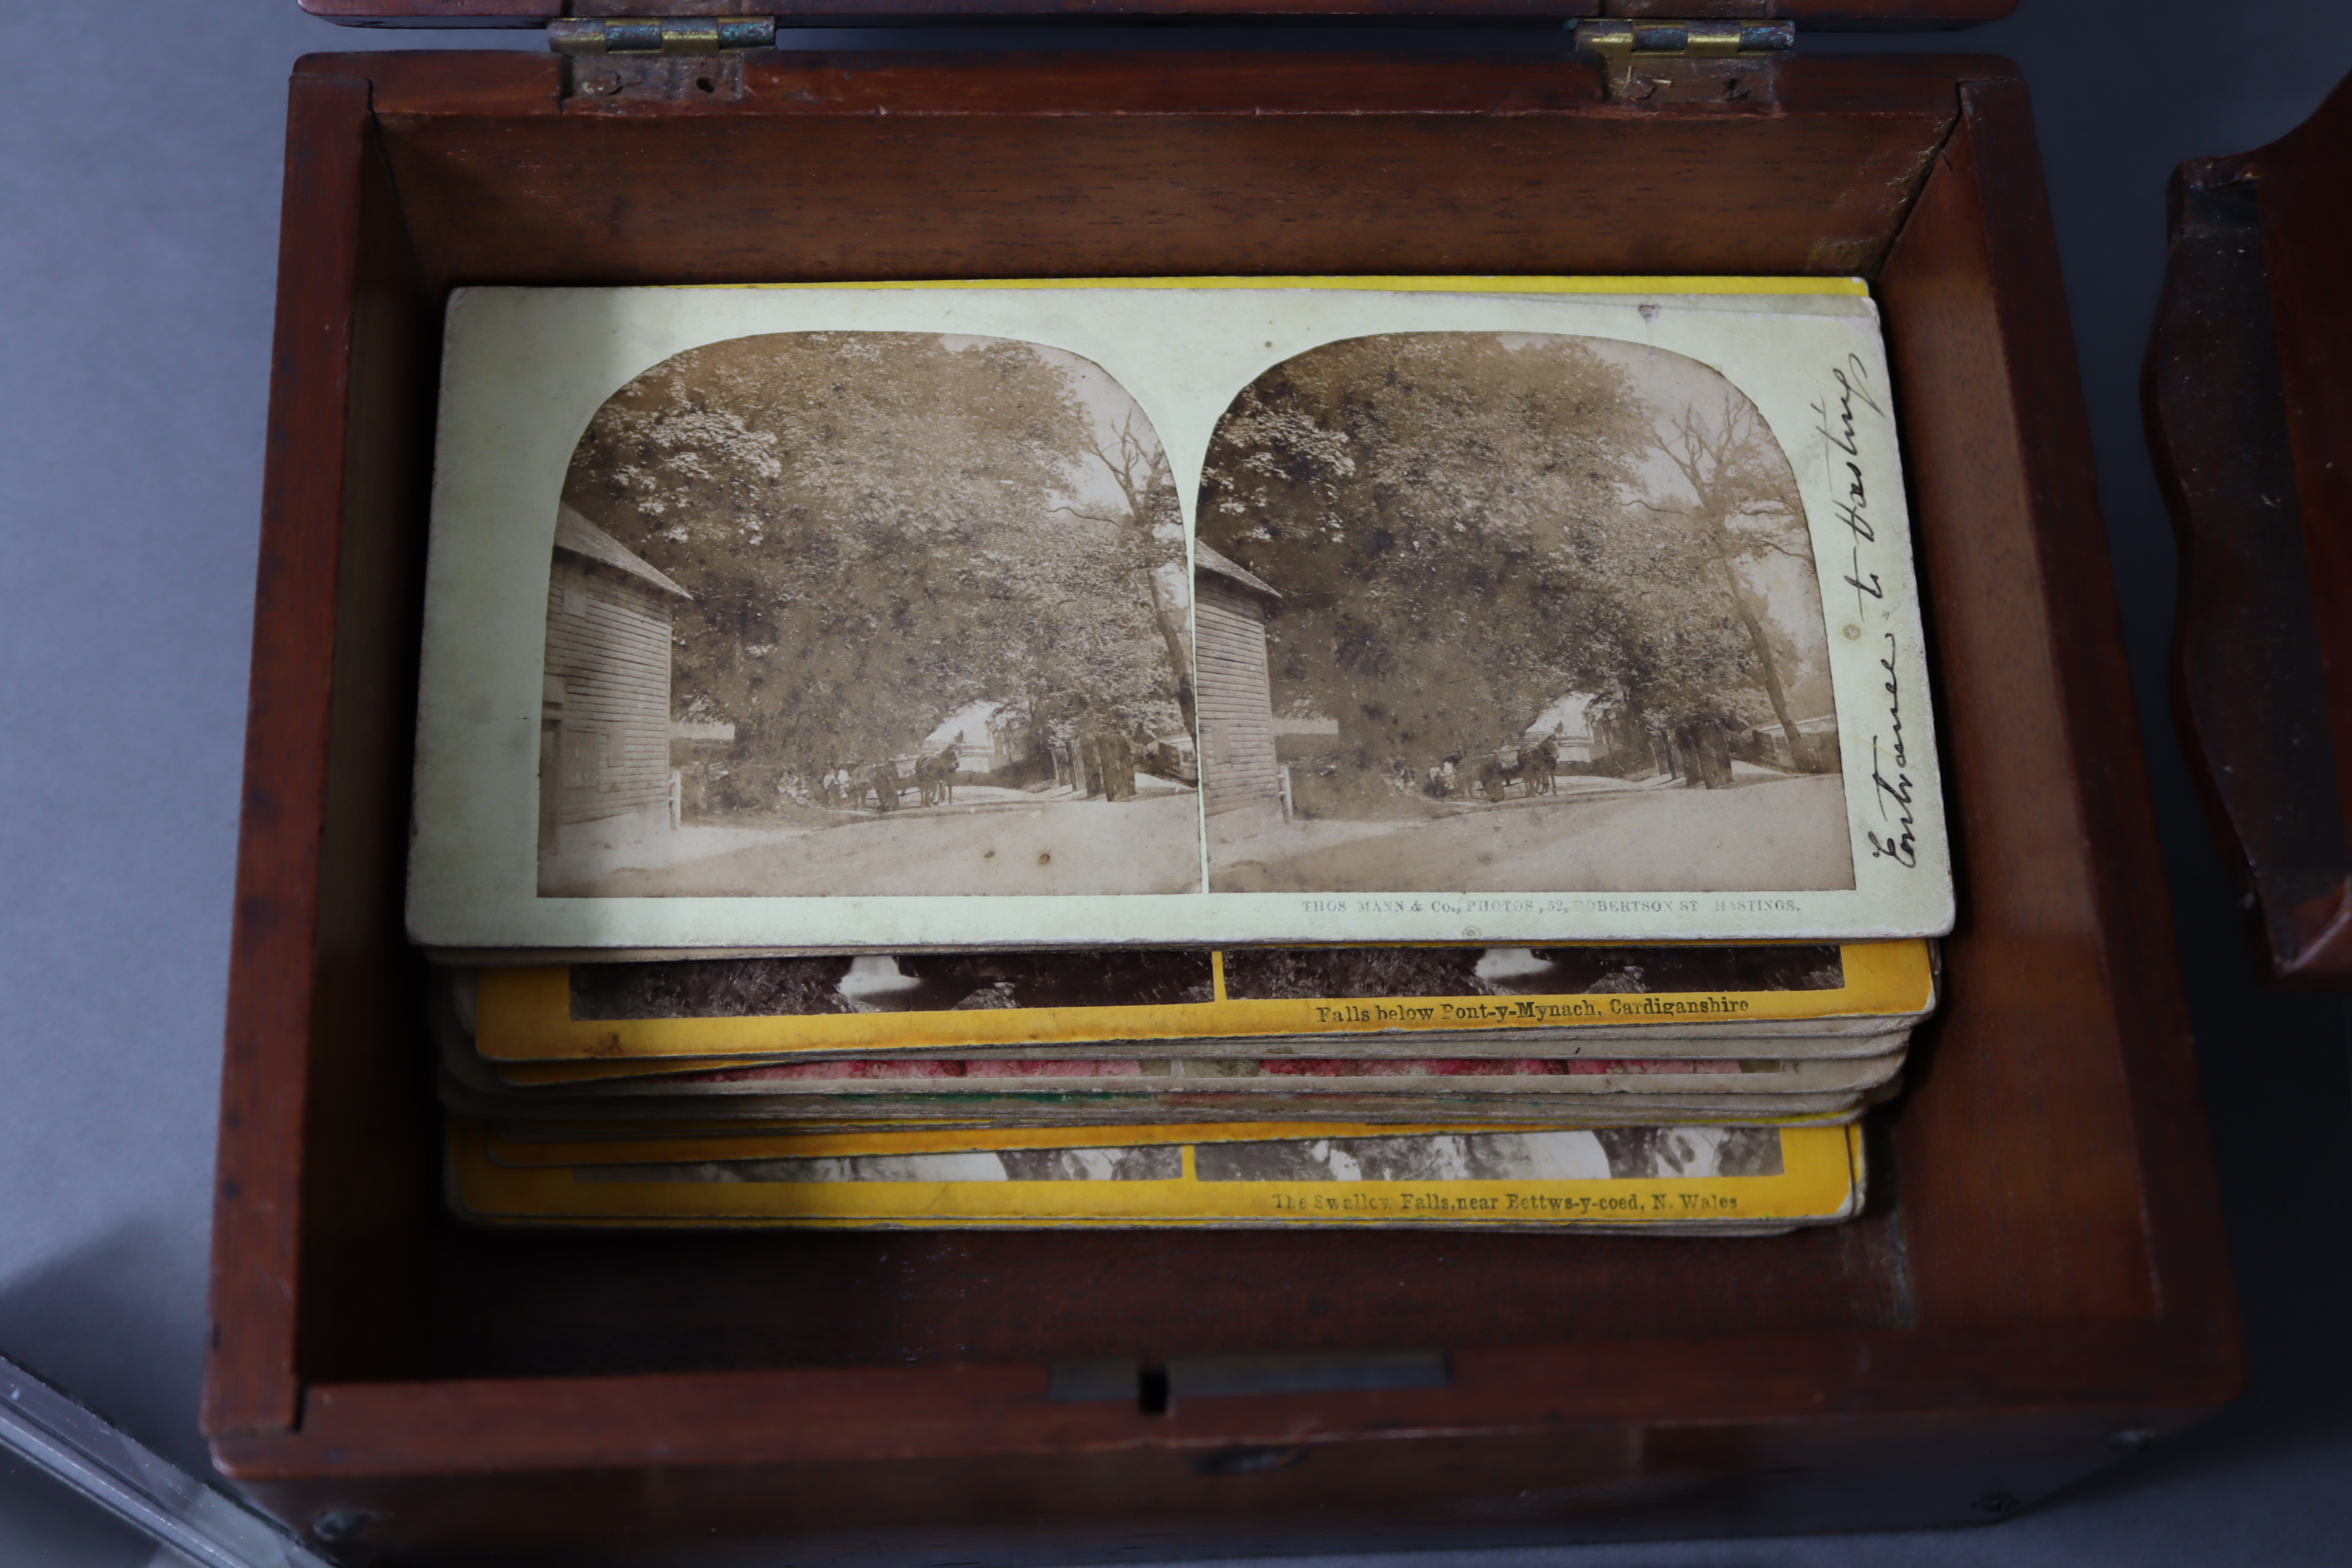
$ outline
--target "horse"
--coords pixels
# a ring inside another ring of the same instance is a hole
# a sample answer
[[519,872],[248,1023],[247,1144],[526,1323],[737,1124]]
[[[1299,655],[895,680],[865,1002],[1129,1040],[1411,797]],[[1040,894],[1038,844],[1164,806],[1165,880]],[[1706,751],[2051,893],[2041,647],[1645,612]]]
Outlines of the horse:
[[1523,749],[1520,754],[1523,763],[1528,764],[1529,794],[1557,794],[1558,745],[1553,738],[1548,736],[1530,747]]
[[953,747],[947,747],[936,754],[921,756],[916,761],[915,773],[922,804],[927,805],[952,803],[954,780],[959,765],[959,754]]

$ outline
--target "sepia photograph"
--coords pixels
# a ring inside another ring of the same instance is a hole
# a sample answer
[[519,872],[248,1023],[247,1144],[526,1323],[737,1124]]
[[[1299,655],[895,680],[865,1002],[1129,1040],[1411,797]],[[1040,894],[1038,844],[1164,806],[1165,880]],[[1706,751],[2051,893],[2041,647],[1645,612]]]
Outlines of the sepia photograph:
[[555,961],[991,949],[1459,943],[1529,949],[1471,978],[1503,992],[1543,985],[1551,943],[1895,939],[1947,930],[1953,897],[1908,524],[1876,310],[1853,279],[1715,279],[1654,295],[1643,279],[1431,279],[1408,290],[1317,280],[459,290],[449,309],[420,673],[409,930],[450,963],[521,950]]
[[1182,1148],[1176,1145],[1132,1146],[876,1154],[667,1163],[584,1165],[576,1168],[575,1180],[589,1183],[928,1183],[1076,1181],[1174,1181],[1181,1178]]
[[836,331],[738,337],[673,355],[604,402],[573,451],[553,531],[540,748],[539,893],[556,898],[1194,892],[1201,863],[1184,529],[1167,461],[1150,420],[1115,380],[1080,356],[1027,342],[930,333]]
[[1214,1000],[1211,954],[1198,950],[1097,950],[1077,952],[908,952],[806,958],[754,958],[581,964],[568,967],[569,1016],[575,1020],[757,1016],[1202,1005]]
[[[1198,949],[1098,949],[1055,952],[911,952],[788,958],[758,957],[570,965],[567,982],[570,1018],[586,1021],[1048,1008],[1098,1008],[1210,1004],[1215,997],[1211,955]],[[1234,949],[1222,954],[1225,996],[1236,1001],[1298,999],[1833,990],[1845,983],[1840,949],[1833,944],[1743,947],[1487,948],[1455,946]]]
[[1336,341],[1279,363],[1244,391],[1219,421],[1202,474],[1195,558],[1201,728],[1211,889],[1223,892],[1790,890],[1852,888],[1855,882],[1825,621],[1804,506],[1789,457],[1754,404],[1718,371],[1682,354],[1611,339],[1510,332],[1395,332]]
[[1757,945],[1739,947],[1691,946],[1511,948],[1413,946],[1317,949],[1270,948],[1227,951],[1222,957],[1226,994],[1235,1000],[1449,996],[1836,990],[1845,983],[1842,952],[1836,944]]
[[1195,1152],[1200,1181],[1349,1182],[1650,1180],[1779,1175],[1784,1171],[1779,1130],[1764,1128],[1637,1127],[1345,1138],[1201,1145]]
[[[1778,1176],[1785,1173],[1780,1131],[1768,1128],[1642,1127],[1356,1137],[1201,1143],[1192,1149],[1199,1182],[1299,1183],[1673,1180]],[[751,1183],[866,1182],[1171,1181],[1182,1179],[1182,1148],[1171,1144],[580,1166],[575,1179],[584,1182]]]

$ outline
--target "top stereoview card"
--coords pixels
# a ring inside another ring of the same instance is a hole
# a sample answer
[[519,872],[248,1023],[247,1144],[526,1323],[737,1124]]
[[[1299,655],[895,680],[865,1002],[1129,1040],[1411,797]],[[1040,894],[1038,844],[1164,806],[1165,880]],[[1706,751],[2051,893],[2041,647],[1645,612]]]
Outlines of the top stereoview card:
[[409,919],[415,940],[440,953],[597,955],[1067,945],[1818,940],[1932,936],[1950,927],[1952,882],[1889,380],[1875,311],[1861,282],[1832,279],[1217,279],[459,290],[448,310],[425,621]]

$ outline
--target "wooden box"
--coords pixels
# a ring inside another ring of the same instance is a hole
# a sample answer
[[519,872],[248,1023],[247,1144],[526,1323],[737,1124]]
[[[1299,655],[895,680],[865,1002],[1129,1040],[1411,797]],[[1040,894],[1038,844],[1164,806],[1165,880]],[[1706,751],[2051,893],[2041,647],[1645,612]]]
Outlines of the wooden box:
[[[787,1541],[789,1554],[1039,1561],[1989,1522],[2231,1396],[2240,1349],[2181,987],[2030,106],[2013,67],[1992,58],[1793,56],[1746,102],[1657,108],[1611,99],[1600,62],[1318,55],[791,55],[754,52],[707,92],[693,71],[614,99],[567,96],[562,61],[520,52],[313,56],[295,71],[221,1142],[206,1426],[219,1466],[261,1505],[358,1560],[595,1563],[637,1552]],[[1429,1234],[485,1234],[442,1209],[427,1053],[401,909],[424,529],[440,307],[453,284],[1315,273],[1863,273],[1889,329],[1934,649],[1963,910],[1945,953],[1949,998],[1901,1101],[1876,1120],[1870,1211],[1847,1226],[1759,1241]]]

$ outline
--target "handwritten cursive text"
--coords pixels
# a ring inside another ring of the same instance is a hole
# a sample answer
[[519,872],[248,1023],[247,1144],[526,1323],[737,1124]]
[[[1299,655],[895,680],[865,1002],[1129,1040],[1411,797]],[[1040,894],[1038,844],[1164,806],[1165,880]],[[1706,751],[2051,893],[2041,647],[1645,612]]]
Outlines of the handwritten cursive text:
[[1885,417],[1885,410],[1870,392],[1868,369],[1859,354],[1849,354],[1846,364],[1831,372],[1840,392],[1811,405],[1817,417],[1816,433],[1822,437],[1834,455],[1829,457],[1833,510],[1840,522],[1848,529],[1853,543],[1850,570],[1842,581],[1857,591],[1857,615],[1867,599],[1884,599],[1885,592],[1878,574],[1862,571],[1861,546],[1875,542],[1874,525],[1868,512],[1868,493],[1860,459],[1856,406]]
[[[1906,772],[1908,762],[1896,660],[1897,644],[1894,633],[1885,635],[1886,653],[1877,663],[1886,677],[1883,688],[1887,696],[1886,714],[1891,740],[1875,733],[1873,737],[1873,785],[1882,819],[1890,821],[1892,829],[1884,839],[1875,830],[1866,834],[1874,858],[1886,858],[1908,868],[1916,865],[1913,782]],[[1885,775],[1890,764],[1895,772],[1892,782]]]

